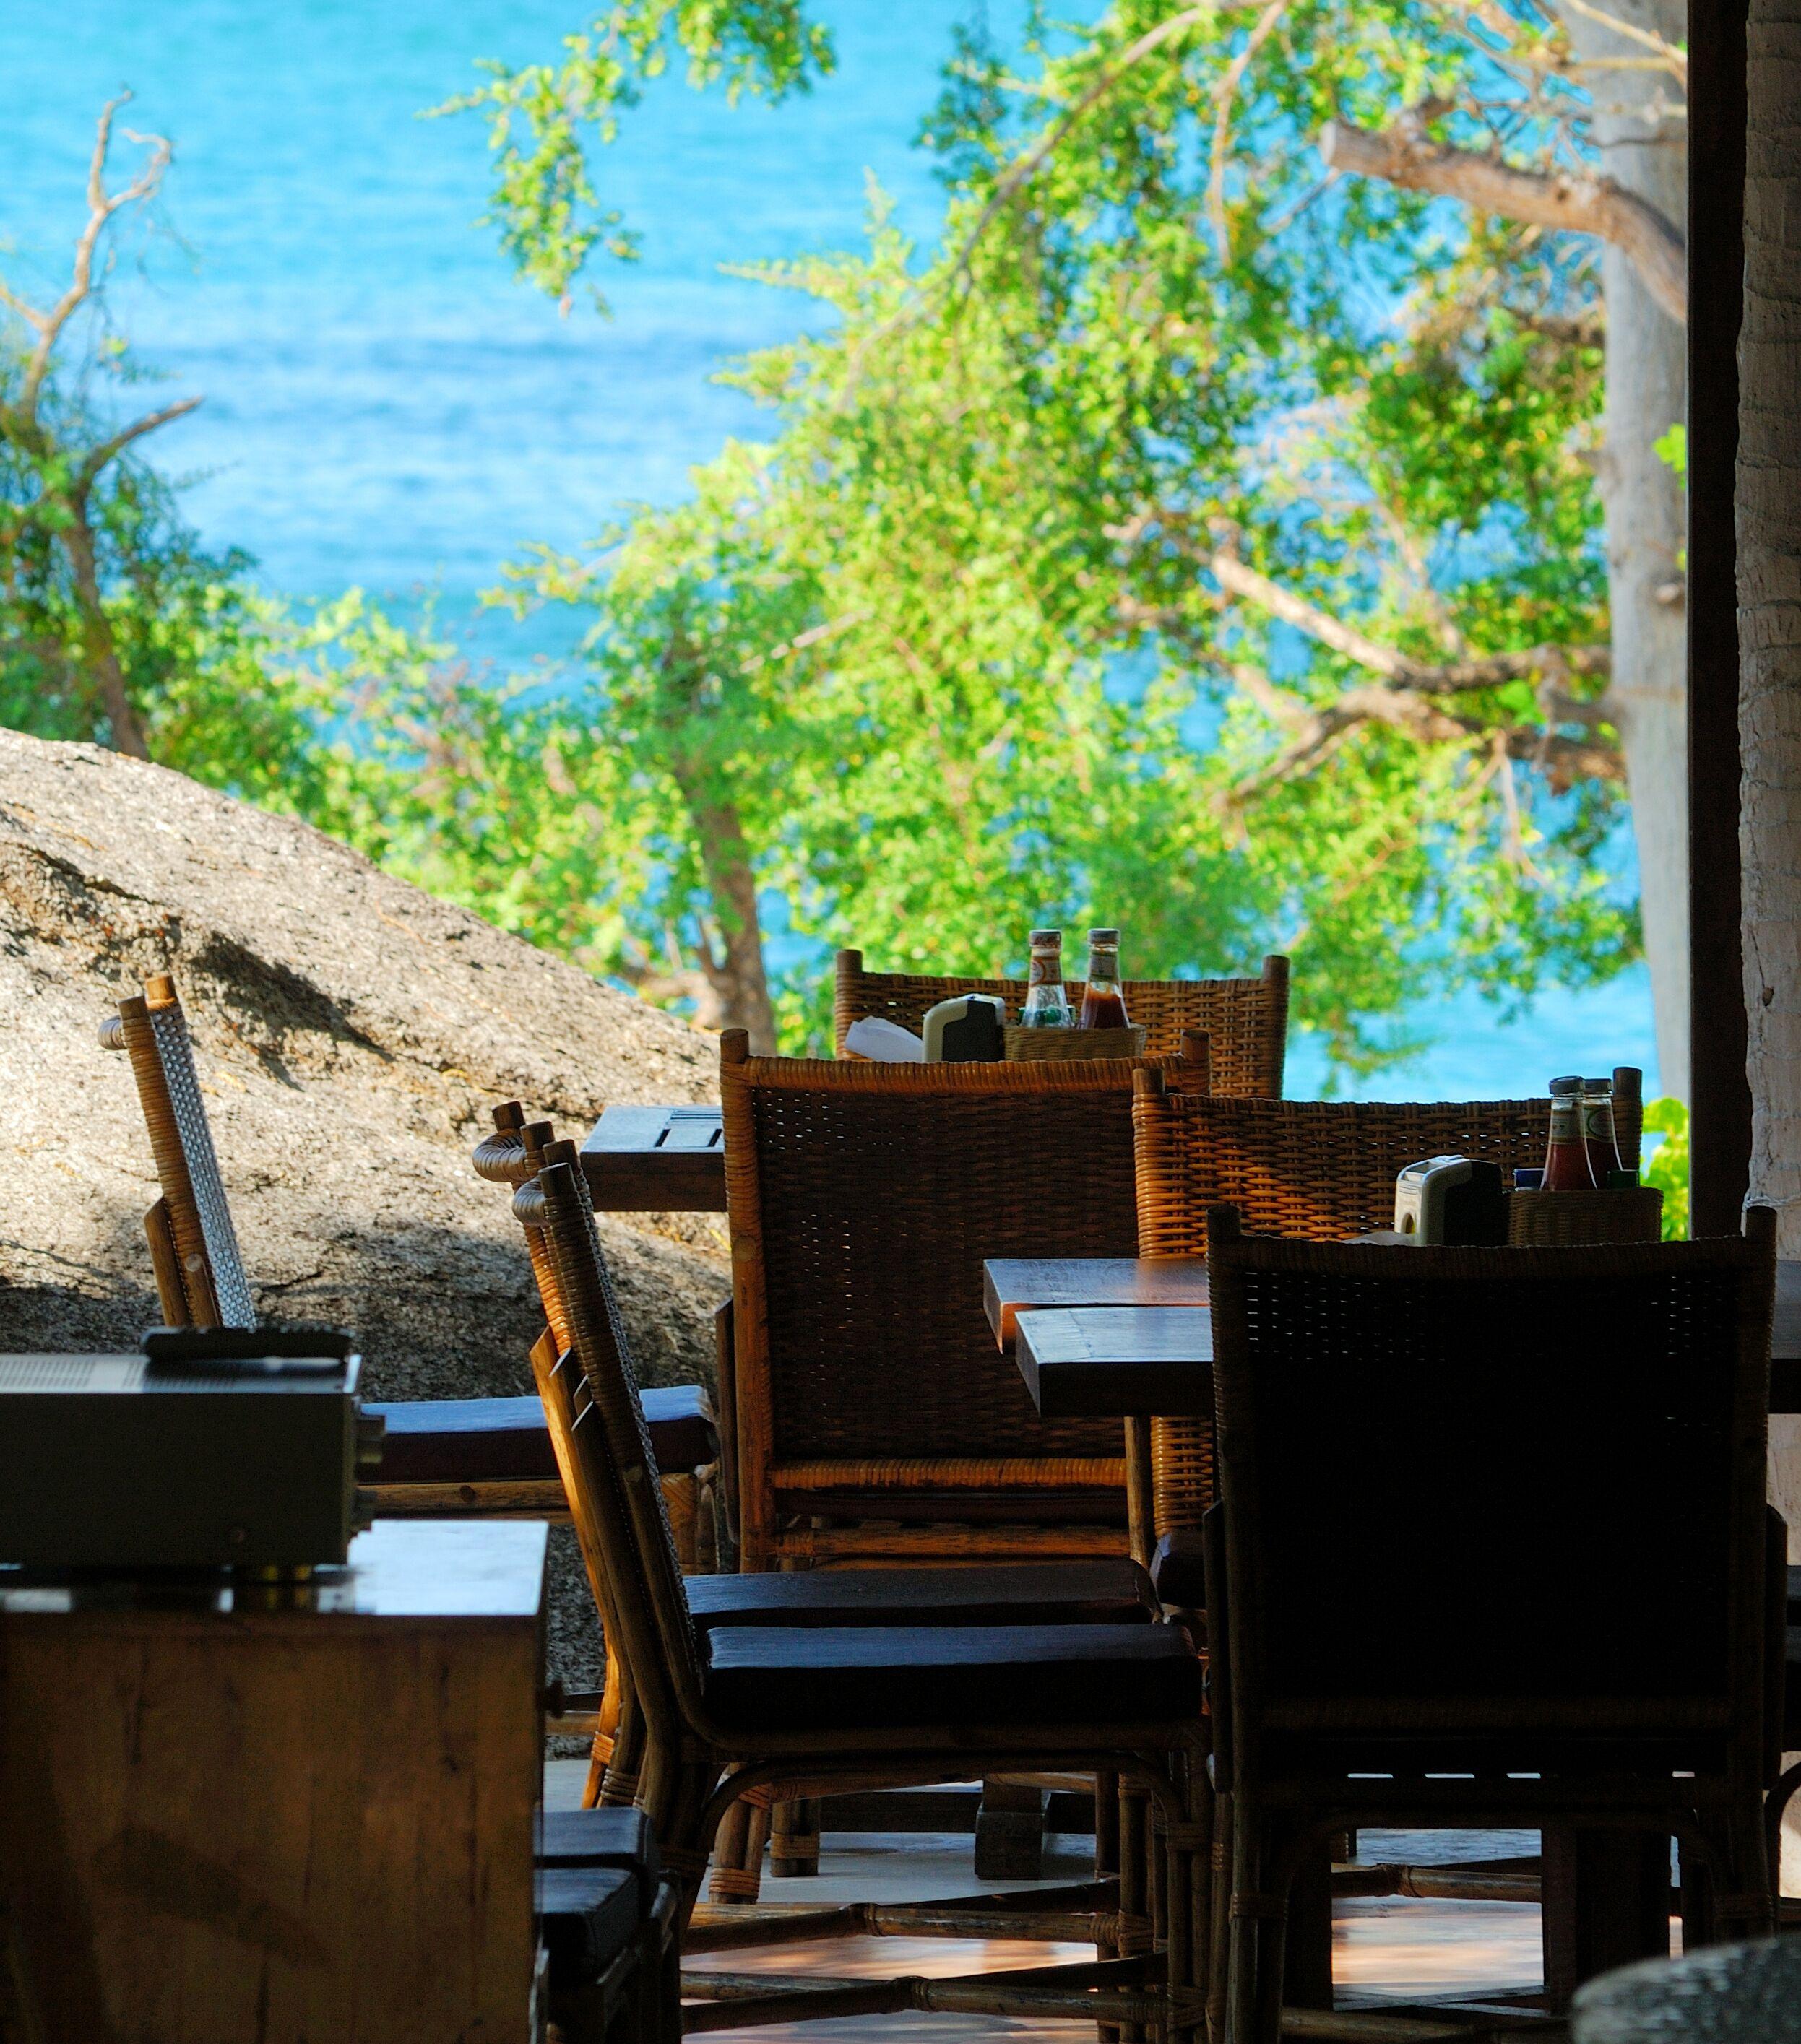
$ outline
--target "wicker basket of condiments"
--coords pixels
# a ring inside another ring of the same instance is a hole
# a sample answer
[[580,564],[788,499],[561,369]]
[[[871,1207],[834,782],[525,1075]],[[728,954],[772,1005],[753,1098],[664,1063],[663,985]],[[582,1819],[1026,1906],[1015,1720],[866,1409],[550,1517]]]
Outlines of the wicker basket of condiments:
[[1662,1192],[1658,1188],[1622,1186],[1604,1189],[1554,1191],[1516,1189],[1507,1199],[1509,1243],[1518,1247],[1572,1247],[1659,1241],[1661,1232]]
[[1148,1033],[1145,1026],[1135,1024],[1114,1028],[1048,1028],[1006,1024],[1003,1028],[1004,1058],[1010,1061],[1027,1060],[1137,1058],[1144,1056]]

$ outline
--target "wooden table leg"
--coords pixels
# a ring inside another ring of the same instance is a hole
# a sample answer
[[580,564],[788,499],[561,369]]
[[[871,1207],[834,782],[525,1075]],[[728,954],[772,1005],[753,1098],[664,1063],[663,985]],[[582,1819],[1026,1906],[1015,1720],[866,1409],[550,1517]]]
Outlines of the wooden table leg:
[[1638,1959],[1668,1956],[1671,1843],[1668,1835],[1564,1827],[1545,1831],[1542,1846],[1542,1911],[1546,2007],[1553,2014],[1566,2011],[1576,1988],[1594,1976]]
[[1290,1892],[1283,1996],[1284,2007],[1330,2010],[1333,2007],[1332,1952],[1331,1841],[1325,1840],[1307,1854]]

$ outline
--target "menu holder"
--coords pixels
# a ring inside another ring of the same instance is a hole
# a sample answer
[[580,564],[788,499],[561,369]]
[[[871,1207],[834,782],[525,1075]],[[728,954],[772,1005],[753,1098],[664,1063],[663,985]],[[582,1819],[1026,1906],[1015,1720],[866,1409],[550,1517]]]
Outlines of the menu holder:
[[1010,1024],[1002,1031],[1006,1061],[1095,1058],[1135,1058],[1143,1057],[1149,1031],[1143,1024],[1110,1028],[1027,1028]]
[[1509,1244],[1518,1247],[1576,1247],[1659,1241],[1661,1233],[1662,1191],[1656,1187],[1570,1191],[1514,1190],[1507,1200]]

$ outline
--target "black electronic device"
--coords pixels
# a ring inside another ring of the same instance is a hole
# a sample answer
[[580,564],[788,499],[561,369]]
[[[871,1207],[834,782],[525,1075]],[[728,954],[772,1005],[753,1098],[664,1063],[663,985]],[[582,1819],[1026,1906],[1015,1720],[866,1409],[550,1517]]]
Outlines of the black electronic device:
[[344,1560],[349,1541],[364,1523],[356,1479],[379,1458],[382,1420],[359,1413],[356,1392],[360,1362],[346,1337],[313,1331],[199,1331],[156,1330],[139,1354],[0,1355],[0,1563],[118,1570],[226,1566],[281,1571]]

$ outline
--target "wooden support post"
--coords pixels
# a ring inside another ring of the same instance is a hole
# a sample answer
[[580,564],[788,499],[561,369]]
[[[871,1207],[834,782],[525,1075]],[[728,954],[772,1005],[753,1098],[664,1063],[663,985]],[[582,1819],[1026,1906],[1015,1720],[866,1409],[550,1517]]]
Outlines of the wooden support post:
[[1042,1877],[1044,1823],[1049,1792],[1039,1786],[1006,1777],[985,1777],[975,1834],[974,1872],[982,1880],[1034,1880]]
[[1639,1959],[1668,1957],[1671,1842],[1668,1836],[1622,1831],[1560,1828],[1543,1833],[1542,1900],[1545,2006],[1553,2015],[1567,2011],[1576,1988],[1598,1974]]

